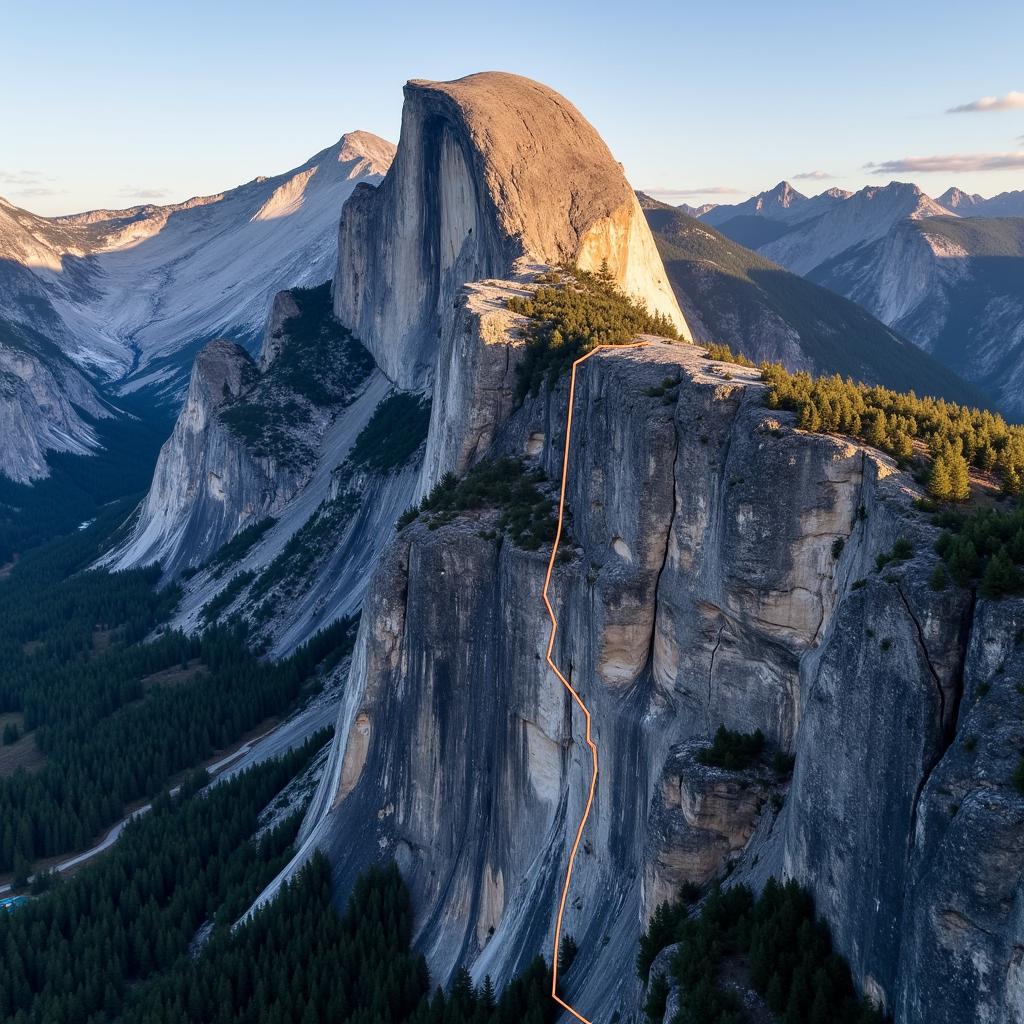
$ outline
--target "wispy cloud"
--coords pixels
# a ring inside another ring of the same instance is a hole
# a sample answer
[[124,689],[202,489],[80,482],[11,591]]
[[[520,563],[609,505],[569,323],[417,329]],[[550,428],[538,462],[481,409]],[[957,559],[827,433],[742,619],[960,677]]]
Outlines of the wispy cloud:
[[680,198],[713,195],[732,195],[741,194],[742,190],[731,186],[718,185],[703,187],[691,188],[653,187],[640,190],[648,194]]
[[68,189],[56,187],[56,179],[39,171],[22,169],[15,171],[0,171],[0,187],[14,196],[33,198],[40,198],[66,194]]
[[948,172],[969,172],[1024,169],[1024,151],[1017,152],[978,154],[954,154],[931,156],[917,156],[875,163],[864,164],[864,169],[876,174]]
[[119,197],[149,200],[164,198],[170,195],[170,190],[165,188],[149,188],[126,185],[116,193]]
[[1024,109],[1024,91],[1011,91],[1002,97],[986,96],[971,102],[950,108],[946,113],[996,112],[1017,109]]
[[34,187],[55,180],[38,171],[30,170],[20,170],[18,171],[0,171],[0,184],[12,186]]
[[25,197],[37,198],[50,197],[69,193],[67,189],[57,188],[43,185],[41,186],[33,186],[12,190],[12,194]]
[[816,181],[833,179],[834,175],[821,170],[814,170],[807,172],[799,173],[793,176],[794,180],[811,180]]

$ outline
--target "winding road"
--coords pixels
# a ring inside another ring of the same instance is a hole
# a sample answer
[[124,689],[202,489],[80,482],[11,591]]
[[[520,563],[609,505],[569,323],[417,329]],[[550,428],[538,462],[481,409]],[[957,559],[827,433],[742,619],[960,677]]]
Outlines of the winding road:
[[[308,737],[326,726],[333,725],[337,714],[337,702],[325,694],[297,714],[262,734],[244,743],[236,750],[206,767],[212,785],[228,780],[241,771],[286,752],[303,743]],[[150,811],[152,805],[148,803],[133,811],[110,828],[101,841],[94,846],[55,865],[54,870],[64,873],[90,860],[112,847],[117,841],[128,823]],[[11,892],[11,883],[0,884],[0,895]],[[169,791],[172,796],[178,794],[179,786]]]

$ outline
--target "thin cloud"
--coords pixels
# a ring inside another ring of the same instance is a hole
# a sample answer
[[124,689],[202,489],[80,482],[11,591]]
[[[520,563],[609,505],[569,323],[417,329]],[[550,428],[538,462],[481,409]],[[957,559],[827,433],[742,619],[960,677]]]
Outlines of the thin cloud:
[[45,186],[33,186],[14,190],[12,194],[20,196],[35,198],[41,198],[67,194],[69,190],[65,189],[56,188]]
[[125,185],[117,194],[119,197],[141,199],[158,199],[166,197],[170,195],[170,190],[163,188],[147,188]]
[[32,170],[21,170],[17,171],[0,171],[0,184],[27,187],[38,187],[55,180],[51,177],[46,175],[41,172]]
[[947,110],[948,113],[994,112],[1018,109],[1024,109],[1024,91],[1012,91],[1001,97],[987,96],[963,105],[955,106]]
[[821,170],[812,170],[814,171],[805,172],[794,175],[794,180],[812,180],[816,181],[833,179],[834,175]]
[[654,187],[640,190],[648,194],[681,198],[710,195],[732,195],[741,194],[741,190],[732,186],[717,185],[700,188],[660,188]]
[[909,157],[877,163],[866,163],[864,169],[875,174],[949,172],[969,172],[1024,169],[1024,150],[1015,152],[980,154],[955,154],[931,156]]

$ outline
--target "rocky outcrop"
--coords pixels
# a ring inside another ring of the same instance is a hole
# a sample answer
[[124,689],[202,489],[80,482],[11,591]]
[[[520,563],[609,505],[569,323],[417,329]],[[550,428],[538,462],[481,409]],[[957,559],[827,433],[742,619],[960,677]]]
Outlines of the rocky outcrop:
[[[240,347],[223,339],[206,346],[196,359],[187,400],[172,435],[161,451],[151,487],[131,534],[109,561],[120,568],[160,561],[168,575],[186,566],[198,566],[245,524],[279,512],[319,472],[328,476],[338,463],[322,464],[335,453],[329,431],[340,413],[360,395],[374,369],[367,351],[336,322],[330,312],[329,289],[325,286],[277,293],[266,328],[258,364]],[[316,504],[305,509],[307,517]]]
[[277,357],[287,339],[287,321],[300,315],[300,309],[290,291],[281,291],[275,295],[265,329],[257,361],[258,367],[261,373],[266,371]]
[[681,883],[689,882],[702,886],[718,875],[725,863],[744,849],[753,832],[764,804],[773,788],[764,771],[753,768],[742,771],[731,771],[701,764],[696,756],[705,745],[699,741],[691,741],[671,751],[665,763],[651,804],[644,876],[644,912],[647,917],[663,902],[676,900]]
[[401,387],[416,390],[434,377],[439,340],[450,320],[449,313],[464,283],[506,277],[527,264],[575,264],[593,271],[605,264],[622,289],[671,318],[684,334],[687,328],[667,281],[640,207],[620,168],[597,133],[563,97],[536,82],[508,74],[486,73],[447,83],[416,81],[406,84],[401,136],[394,163],[378,189],[357,188],[342,212],[334,296],[336,315],[362,339],[386,374]]
[[196,358],[186,400],[169,440],[161,448],[152,483],[128,540],[108,558],[112,570],[160,562],[168,576],[185,566],[199,564],[246,523],[269,513],[295,486],[294,474],[278,468],[272,459],[255,457],[220,418],[221,410],[249,387],[259,373],[249,353],[231,341],[217,340],[204,347]]

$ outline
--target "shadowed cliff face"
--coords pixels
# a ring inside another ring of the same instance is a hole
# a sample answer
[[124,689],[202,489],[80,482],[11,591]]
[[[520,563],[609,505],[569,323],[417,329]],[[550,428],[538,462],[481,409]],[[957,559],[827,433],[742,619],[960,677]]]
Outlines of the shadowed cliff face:
[[468,282],[512,275],[518,261],[543,264],[576,263],[583,269],[598,270],[604,261],[621,287],[671,318],[685,334],[686,328],[638,203],[603,141],[572,105],[547,87],[510,74],[486,73],[449,83],[411,82],[406,86],[400,144],[392,167],[379,189],[357,188],[342,211],[335,293],[335,312],[369,348],[385,373],[403,388],[418,388],[433,377],[438,344],[461,286]]
[[245,521],[270,511],[280,490],[295,486],[290,473],[278,470],[271,460],[255,458],[219,418],[219,412],[232,397],[241,393],[258,373],[251,357],[239,346],[225,339],[212,342],[197,355],[186,400],[171,436],[161,449],[152,483],[136,523],[125,543],[108,557],[111,569],[161,562],[168,575],[190,563],[197,564],[228,540]]

